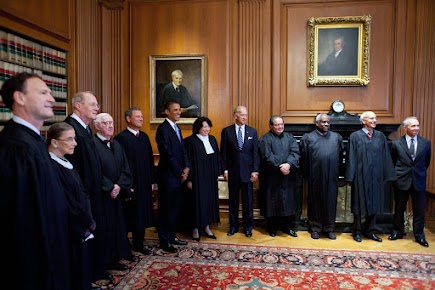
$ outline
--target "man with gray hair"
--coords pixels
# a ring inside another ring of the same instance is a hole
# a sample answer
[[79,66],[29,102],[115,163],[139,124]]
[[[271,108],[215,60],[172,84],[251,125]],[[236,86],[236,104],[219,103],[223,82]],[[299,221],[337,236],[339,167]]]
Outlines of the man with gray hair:
[[330,117],[325,113],[317,115],[315,119],[316,129],[309,133],[305,133],[300,141],[301,155],[301,163],[302,171],[308,190],[308,218],[311,229],[311,237],[314,239],[319,239],[322,232],[330,239],[335,240],[336,236],[334,232],[334,227],[336,214],[340,161],[342,160],[343,146],[343,139],[340,134],[330,131]]
[[[345,180],[348,185],[351,185],[351,210],[354,215],[353,236],[354,240],[358,242],[362,241],[361,235],[364,233],[366,237],[378,242],[382,242],[382,239],[376,235],[376,215],[382,213],[384,208],[384,194],[385,182],[397,180],[386,138],[383,133],[374,129],[377,124],[376,114],[371,111],[366,111],[361,114],[360,119],[363,125],[362,129],[354,132],[350,135],[348,144]],[[361,222],[362,216],[365,216],[365,223],[364,228]]]
[[72,155],[67,155],[66,158],[71,162],[78,172],[82,182],[88,209],[89,212],[96,222],[95,237],[90,243],[90,247],[92,276],[94,282],[101,279],[112,279],[111,275],[105,271],[104,258],[104,227],[101,226],[103,222],[103,211],[101,199],[101,183],[102,179],[101,164],[99,157],[96,152],[95,144],[92,142],[93,136],[92,131],[89,125],[96,117],[100,108],[97,100],[91,91],[84,91],[76,94],[72,99],[72,105],[73,113],[66,118],[65,122],[69,124],[75,129],[77,145]]
[[[198,109],[197,105],[191,96],[188,90],[185,86],[181,84],[183,79],[183,74],[181,70],[177,69],[171,72],[172,81],[166,84],[163,88],[158,97],[157,107],[157,112],[164,112],[165,108],[165,104],[168,102],[176,102],[180,104],[182,114],[192,110]],[[192,117],[199,117],[199,115],[191,116]]]
[[392,156],[397,176],[397,182],[395,185],[395,197],[394,229],[392,234],[389,236],[389,240],[394,240],[403,238],[404,234],[404,214],[409,196],[411,194],[413,218],[413,231],[416,242],[425,247],[430,246],[425,238],[424,229],[425,207],[427,170],[430,164],[431,154],[431,141],[419,136],[420,124],[417,118],[413,116],[407,118],[403,121],[402,126],[406,134],[392,142]]

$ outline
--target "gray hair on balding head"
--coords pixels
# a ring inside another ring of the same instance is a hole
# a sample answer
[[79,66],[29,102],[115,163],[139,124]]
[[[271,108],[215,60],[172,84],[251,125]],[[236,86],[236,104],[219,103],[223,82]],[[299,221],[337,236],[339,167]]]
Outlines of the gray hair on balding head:
[[410,117],[405,118],[402,123],[402,126],[407,127],[409,123],[409,120],[417,120],[418,122],[418,118],[414,116],[410,116]]
[[376,114],[374,112],[370,111],[366,111],[362,113],[360,117],[360,120],[361,122],[369,117],[367,115],[370,113]]
[[102,118],[107,117],[107,116],[111,117],[112,116],[108,113],[101,113],[97,115],[95,121],[94,119],[94,124],[98,124],[101,123]]
[[322,116],[326,116],[329,117],[329,115],[325,113],[321,113],[317,114],[317,116],[315,117],[315,121],[316,123],[320,121],[320,119]]

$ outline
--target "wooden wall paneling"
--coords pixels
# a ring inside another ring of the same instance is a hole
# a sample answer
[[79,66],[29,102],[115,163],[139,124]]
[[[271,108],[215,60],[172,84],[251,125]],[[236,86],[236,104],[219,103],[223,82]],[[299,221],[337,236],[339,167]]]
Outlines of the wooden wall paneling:
[[19,31],[15,30],[15,25],[29,28],[35,31],[38,31],[41,38],[37,38],[44,42],[49,42],[44,37],[49,36],[57,39],[62,42],[67,43],[71,39],[70,18],[72,14],[72,0],[58,0],[54,1],[50,0],[40,0],[36,1],[20,0],[2,0],[0,3],[0,15],[4,16],[14,22],[14,30],[21,33],[28,35],[27,30]]
[[101,12],[103,8],[96,0],[91,1],[87,0],[75,0],[76,6],[75,29],[76,29],[75,42],[76,55],[75,70],[76,89],[75,93],[83,91],[91,91],[96,97],[99,103],[103,105],[100,110],[100,112],[107,110],[102,103],[102,36],[102,19]]
[[[274,110],[279,110],[285,117],[285,122],[310,123],[318,112],[328,112],[333,99],[343,99],[349,112],[361,112],[367,110],[373,110],[382,118],[382,122],[397,122],[396,118],[401,104],[401,94],[393,96],[394,73],[393,75],[394,60],[395,18],[404,15],[395,15],[396,5],[395,1],[381,1],[363,2],[357,1],[335,2],[315,2],[303,3],[299,1],[289,0],[275,5],[274,17],[281,17],[277,28],[284,33],[273,35],[281,38],[281,50],[280,54],[283,84],[279,89],[281,100],[276,102],[281,106],[273,105]],[[370,47],[370,84],[365,87],[307,87],[307,22],[310,17],[357,16],[368,14],[372,16],[372,21]],[[280,85],[274,84],[274,90]]]
[[121,31],[122,27],[121,22],[122,9],[117,6],[113,10],[112,6],[108,7],[103,6],[102,13],[102,38],[101,45],[102,49],[101,54],[102,91],[101,100],[102,109],[101,112],[109,113],[113,117],[115,124],[115,134],[119,132],[125,127],[124,116],[124,112],[129,103],[128,96],[124,95],[124,80],[122,76],[123,69],[122,64],[123,57],[121,48],[123,44]]
[[432,157],[431,164],[428,171],[428,179],[427,186],[430,188],[435,188],[435,128],[434,124],[435,116],[435,52],[435,6],[432,0],[418,0],[416,3],[416,13],[414,30],[416,41],[416,46],[414,58],[414,70],[410,69],[414,82],[412,98],[412,114],[419,119],[421,128],[420,135],[431,140],[432,146]]
[[[151,140],[155,140],[155,132],[158,125],[149,123],[150,117],[150,76],[149,55],[196,54],[205,54],[207,58],[207,106],[208,116],[213,122],[212,134],[219,139],[222,128],[232,121],[230,114],[223,109],[231,106],[232,102],[229,83],[230,51],[229,45],[230,41],[230,25],[233,1],[214,0],[216,1],[135,1],[129,2],[130,60],[130,91],[131,105],[141,107],[144,117],[144,123],[143,130],[149,134]],[[179,124],[184,136],[190,136],[192,126],[189,124]],[[154,153],[158,153],[156,145],[152,141]]]
[[268,119],[270,116],[270,105],[271,101],[270,86],[270,29],[270,16],[270,3],[263,0],[253,1],[239,1],[239,29],[238,33],[239,37],[239,62],[238,83],[239,91],[237,97],[239,105],[244,105],[248,108],[249,124],[259,130],[259,134],[264,133],[268,131]]

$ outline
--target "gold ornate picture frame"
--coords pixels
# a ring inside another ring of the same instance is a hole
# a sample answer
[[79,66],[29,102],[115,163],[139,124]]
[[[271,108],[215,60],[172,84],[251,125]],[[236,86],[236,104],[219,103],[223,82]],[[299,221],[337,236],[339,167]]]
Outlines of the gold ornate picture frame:
[[[171,101],[175,101],[179,102],[182,109],[180,120],[176,123],[183,124],[192,124],[198,117],[206,115],[207,102],[207,98],[206,94],[207,90],[206,82],[207,76],[206,65],[206,55],[200,54],[194,54],[190,55],[152,55],[149,57],[150,65],[150,123],[162,123],[166,116],[163,108],[166,102]],[[180,71],[182,80],[178,88],[172,82],[172,73],[176,73],[180,77]]]
[[329,17],[311,17],[308,22],[308,86],[366,86],[370,83],[369,73],[370,39],[371,15],[365,15],[363,16]]

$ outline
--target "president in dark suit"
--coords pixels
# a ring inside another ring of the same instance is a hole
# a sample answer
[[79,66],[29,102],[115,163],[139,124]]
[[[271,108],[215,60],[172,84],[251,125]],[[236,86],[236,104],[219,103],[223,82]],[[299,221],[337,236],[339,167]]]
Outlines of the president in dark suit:
[[157,171],[158,195],[158,232],[160,243],[160,248],[165,251],[174,253],[177,250],[172,245],[187,245],[187,242],[179,239],[175,236],[177,220],[182,202],[182,184],[188,177],[190,166],[186,151],[184,147],[181,131],[176,124],[180,117],[181,113],[181,108],[179,103],[173,102],[168,102],[165,106],[165,113],[168,117],[157,127],[156,140],[160,156]]
[[423,246],[428,247],[428,243],[425,238],[424,229],[425,202],[426,194],[426,187],[427,169],[430,165],[431,153],[431,142],[423,137],[418,136],[420,125],[417,117],[408,117],[403,121],[402,126],[406,134],[392,142],[392,156],[397,176],[397,183],[395,187],[395,201],[394,228],[393,232],[389,237],[390,241],[403,238],[404,232],[404,214],[409,196],[411,194],[413,217],[413,231],[416,242]]
[[259,169],[258,140],[257,130],[245,124],[248,118],[246,106],[238,106],[234,111],[235,124],[229,126],[223,129],[221,133],[221,152],[224,174],[224,178],[228,181],[229,193],[229,209],[230,229],[227,235],[231,236],[238,232],[239,224],[238,216],[239,208],[239,192],[241,189],[242,197],[242,208],[244,233],[248,237],[252,237],[253,221],[253,182],[257,181]]

